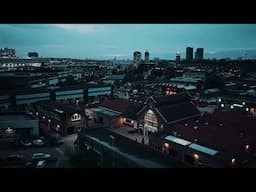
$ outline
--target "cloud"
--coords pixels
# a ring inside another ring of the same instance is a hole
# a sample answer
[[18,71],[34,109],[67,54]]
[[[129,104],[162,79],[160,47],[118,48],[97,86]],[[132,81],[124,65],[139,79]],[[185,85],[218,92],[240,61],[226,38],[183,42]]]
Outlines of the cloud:
[[86,33],[95,32],[96,28],[96,26],[91,24],[52,24],[56,27],[61,28],[67,30],[72,30],[81,32]]
[[131,55],[132,54],[127,54],[117,53],[115,54],[106,54],[103,56],[108,57],[112,57],[110,58],[115,57],[127,57]]
[[212,55],[218,53],[215,51],[209,51],[205,53],[210,54]]

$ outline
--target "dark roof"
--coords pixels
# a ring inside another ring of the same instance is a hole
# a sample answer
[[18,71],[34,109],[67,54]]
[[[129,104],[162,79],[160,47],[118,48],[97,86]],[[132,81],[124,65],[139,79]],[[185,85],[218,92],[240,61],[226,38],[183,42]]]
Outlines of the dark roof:
[[25,89],[17,89],[5,91],[0,91],[0,95],[21,95],[32,94],[43,93],[50,92],[45,88],[29,88]]
[[153,101],[155,101],[157,106],[164,105],[169,105],[178,103],[182,103],[188,101],[190,101],[190,97],[185,93],[179,93],[181,94],[169,95],[153,96]]
[[[206,114],[204,117],[200,118],[198,123],[194,120],[186,121],[181,123],[177,123],[171,126],[168,130],[172,135],[174,131],[182,138],[192,141],[197,138],[197,143],[217,150],[225,151],[235,153],[240,153],[242,149],[244,151],[246,143],[251,145],[251,146],[256,144],[256,128],[255,130],[256,119],[252,117],[247,117],[240,114],[236,114],[228,112],[216,112],[213,114]],[[185,123],[188,123],[188,126],[185,126]],[[195,126],[199,127],[196,129],[193,127]],[[207,121],[208,125],[204,125]],[[242,132],[243,136],[240,136]],[[222,124],[222,126],[219,125]]]
[[52,111],[56,110],[54,109],[60,110],[66,113],[73,113],[82,111],[84,108],[83,104],[82,103],[79,105],[78,106],[74,104],[62,104],[52,100],[47,100],[49,101],[40,101],[35,103],[39,105],[40,105]]
[[152,99],[155,104],[154,105],[165,119],[168,122],[176,121],[180,120],[198,115],[200,115],[200,111],[191,103],[191,100],[189,96],[185,93],[179,93],[181,94],[169,95],[153,96]]
[[177,121],[183,119],[192,117],[198,115],[198,116],[200,115],[200,111],[190,102],[182,102],[184,103],[180,103],[169,105],[164,105],[156,108],[159,110],[159,111],[164,117],[167,121],[168,122]]
[[101,106],[105,107],[109,109],[111,109],[115,111],[121,112],[122,114],[126,115],[131,118],[135,116],[136,116],[137,112],[145,105],[141,103],[139,103],[131,102],[127,100],[123,99],[113,99],[111,100],[106,100],[101,103]]

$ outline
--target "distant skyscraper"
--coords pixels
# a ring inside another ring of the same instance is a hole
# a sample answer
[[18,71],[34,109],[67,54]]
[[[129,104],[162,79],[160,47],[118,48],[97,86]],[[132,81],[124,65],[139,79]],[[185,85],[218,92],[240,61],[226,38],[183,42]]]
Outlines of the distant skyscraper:
[[197,48],[196,52],[195,53],[195,60],[200,61],[202,61],[204,59],[203,54],[204,56],[204,52],[203,48]]
[[180,64],[181,56],[180,58],[180,53],[178,51],[176,54],[176,64]]
[[186,50],[186,60],[188,61],[192,61],[193,59],[193,48],[191,47],[187,47]]
[[147,50],[145,53],[145,63],[149,63],[149,52]]
[[138,67],[138,66],[141,62],[141,52],[137,51],[135,51],[134,54],[134,66],[137,67]]

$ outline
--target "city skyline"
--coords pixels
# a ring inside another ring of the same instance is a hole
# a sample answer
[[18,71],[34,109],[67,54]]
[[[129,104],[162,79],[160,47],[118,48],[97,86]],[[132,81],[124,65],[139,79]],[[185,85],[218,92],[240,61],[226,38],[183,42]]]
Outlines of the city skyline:
[[256,25],[252,24],[0,24],[0,47],[7,47],[16,49],[17,57],[26,57],[28,52],[38,52],[41,57],[65,57],[85,59],[85,58],[96,59],[112,59],[115,57],[118,59],[128,59],[132,60],[134,51],[139,51],[143,53],[148,50],[150,54],[150,59],[157,57],[164,59],[170,59],[175,60],[176,52],[181,53],[181,58],[185,60],[186,52],[186,47],[191,46],[195,49],[202,47],[205,51],[204,58],[223,58],[227,57],[234,58],[246,56],[249,58],[255,58],[256,56]]

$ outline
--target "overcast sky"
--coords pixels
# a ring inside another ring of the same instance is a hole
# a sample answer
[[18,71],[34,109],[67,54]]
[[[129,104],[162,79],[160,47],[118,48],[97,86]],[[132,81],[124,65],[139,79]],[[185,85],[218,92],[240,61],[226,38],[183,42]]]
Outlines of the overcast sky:
[[256,57],[256,24],[0,24],[0,48],[4,47],[15,48],[17,56],[25,57],[27,52],[34,51],[38,52],[40,56],[47,57],[62,57],[83,58],[106,59],[111,59],[116,56],[119,59],[132,59],[134,51],[138,50],[142,52],[149,51],[151,58],[158,57],[168,59],[175,59],[175,52],[180,52],[182,57],[185,58],[185,50],[187,46],[191,46],[195,48],[202,47],[205,49],[205,58],[218,58],[229,57],[236,58],[246,54],[250,57]]

